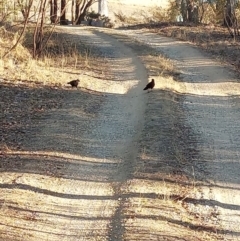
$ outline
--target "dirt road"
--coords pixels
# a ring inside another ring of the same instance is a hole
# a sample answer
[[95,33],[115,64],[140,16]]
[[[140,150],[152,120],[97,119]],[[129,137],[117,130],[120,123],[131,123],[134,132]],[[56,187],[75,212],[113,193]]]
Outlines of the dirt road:
[[[6,152],[1,156],[0,201],[1,207],[0,240],[110,240],[114,241],[131,240],[240,240],[239,163],[239,102],[240,86],[232,73],[220,64],[198,50],[184,43],[142,31],[124,30],[106,30],[66,27],[64,31],[76,39],[98,48],[99,52],[109,68],[108,79],[98,79],[98,85],[92,86],[93,91],[89,92],[84,89],[66,91],[64,105],[60,108],[44,115],[33,121],[22,143],[22,150]],[[153,66],[160,52],[172,59],[179,73],[177,79],[161,76]],[[146,85],[148,77],[156,79],[156,88],[150,93],[145,93],[141,90]],[[149,51],[145,51],[145,44],[154,53],[149,58]],[[86,72],[81,78],[87,84],[88,76]]]

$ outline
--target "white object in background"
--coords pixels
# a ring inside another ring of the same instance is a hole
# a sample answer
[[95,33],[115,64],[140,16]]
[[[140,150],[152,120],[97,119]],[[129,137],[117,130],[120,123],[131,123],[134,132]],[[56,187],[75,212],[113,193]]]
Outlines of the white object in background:
[[102,15],[106,15],[104,16],[108,17],[108,11],[107,0],[99,0],[98,5],[98,13]]

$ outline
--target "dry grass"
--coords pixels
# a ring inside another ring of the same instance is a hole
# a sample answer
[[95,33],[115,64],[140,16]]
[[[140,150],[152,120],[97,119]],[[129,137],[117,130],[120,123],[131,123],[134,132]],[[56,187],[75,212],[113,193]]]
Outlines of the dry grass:
[[129,25],[140,24],[148,24],[154,22],[168,21],[168,17],[165,10],[159,7],[155,7],[147,10],[141,9],[143,10],[137,10],[135,11],[131,14],[123,13],[120,9],[118,12],[114,12],[114,15],[116,22]]
[[125,14],[121,11],[116,12],[114,13],[115,19],[116,22],[126,24],[136,24],[140,21],[139,20],[136,16],[135,18],[134,15],[130,16]]
[[[92,65],[97,61],[96,56],[92,56],[91,50],[81,42],[73,41],[68,41],[71,39],[56,29],[53,34],[50,40],[47,44],[42,56],[37,60],[32,58],[33,39],[33,28],[29,27],[23,41],[18,44],[17,48],[10,52],[10,54],[5,58],[0,57],[0,76],[7,81],[11,81],[25,82],[23,81],[42,83],[46,85],[50,85],[52,84],[60,86],[65,84],[66,80],[78,78],[83,72],[91,68]],[[0,56],[3,56],[15,42],[18,35],[16,30],[11,31],[6,31],[3,26],[0,30],[1,31],[0,46]],[[46,34],[50,34],[50,29],[46,29]]]
[[174,24],[164,23],[159,24],[155,24],[150,27],[151,31],[166,35],[167,36],[177,38],[182,40],[187,41],[205,50],[213,55],[217,58],[233,66],[236,70],[240,71],[240,62],[239,58],[240,52],[240,44],[239,39],[233,40],[235,39],[231,38],[227,29],[223,27],[211,25],[186,25],[178,23]]
[[108,32],[113,36],[118,39],[133,50],[144,63],[146,66],[149,72],[149,76],[170,77],[178,76],[181,73],[176,69],[175,69],[172,61],[165,56],[161,54],[156,52],[154,49],[140,41],[132,39],[131,37],[114,32],[111,31],[113,30],[106,30],[106,32]]

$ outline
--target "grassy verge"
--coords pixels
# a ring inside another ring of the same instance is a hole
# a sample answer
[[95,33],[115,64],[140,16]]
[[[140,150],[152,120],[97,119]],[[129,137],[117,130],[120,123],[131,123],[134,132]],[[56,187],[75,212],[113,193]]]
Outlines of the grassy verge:
[[[16,39],[17,34],[17,30],[9,32],[2,27],[0,30],[1,32],[0,47],[0,77],[6,82],[17,83],[26,81],[29,83],[41,83],[45,85],[50,85],[63,86],[70,79],[74,79],[78,78],[80,74],[89,68],[97,61],[96,56],[93,55],[88,47],[79,41],[69,41],[72,39],[57,29],[54,32],[51,39],[44,50],[42,56],[37,60],[32,58],[33,38],[33,28],[29,27],[23,41],[4,59],[1,57],[13,44]],[[46,33],[50,31],[50,29],[46,29]]]
[[114,32],[114,33],[110,31],[111,36],[118,39],[119,40],[132,49],[144,63],[149,73],[149,75],[154,76],[170,77],[171,76],[178,76],[179,74],[178,70],[175,69],[171,60],[170,60],[165,56],[159,53],[158,53],[152,48],[148,45],[142,42],[135,40],[128,36]]
[[163,24],[158,24],[147,27],[150,31],[165,35],[165,36],[172,37],[182,40],[190,42],[190,43],[199,47],[211,54],[216,58],[223,62],[232,66],[236,70],[240,73],[240,62],[239,58],[240,50],[240,42],[231,38],[227,29],[223,27],[211,25],[199,25],[195,26],[179,24],[167,24],[161,23]]

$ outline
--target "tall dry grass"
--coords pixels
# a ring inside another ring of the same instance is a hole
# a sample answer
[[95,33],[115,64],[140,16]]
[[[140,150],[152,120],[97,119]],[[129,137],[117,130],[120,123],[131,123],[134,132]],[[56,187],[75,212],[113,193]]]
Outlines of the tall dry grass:
[[[80,42],[77,43],[71,40],[71,38],[61,33],[59,33],[57,29],[54,31],[50,40],[47,44],[41,57],[37,59],[32,59],[33,39],[33,34],[34,28],[31,26],[28,27],[25,35],[22,41],[18,44],[16,48],[10,52],[7,56],[3,58],[4,54],[9,51],[11,47],[16,41],[18,34],[18,28],[6,30],[3,25],[0,29],[0,78],[6,81],[17,82],[21,81],[36,82],[40,82],[44,84],[56,84],[61,85],[66,83],[66,80],[73,78],[78,78],[82,71],[91,67],[93,63],[94,59],[91,55],[91,52],[87,46]],[[46,29],[46,33],[49,35],[50,29]]]

